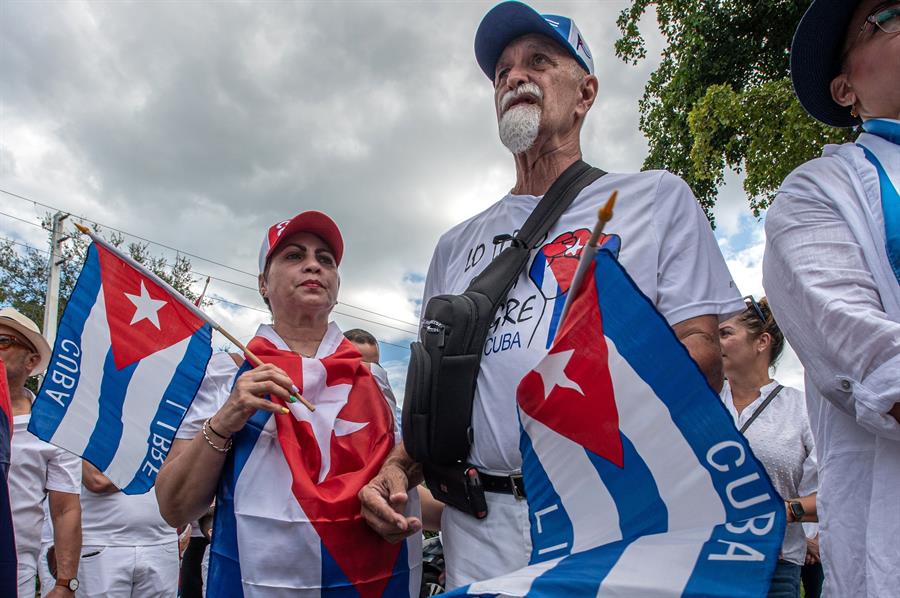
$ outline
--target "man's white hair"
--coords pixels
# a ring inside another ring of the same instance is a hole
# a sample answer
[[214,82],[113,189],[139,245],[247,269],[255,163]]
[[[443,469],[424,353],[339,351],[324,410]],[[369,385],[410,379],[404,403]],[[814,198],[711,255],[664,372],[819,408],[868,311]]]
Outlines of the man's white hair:
[[526,82],[502,96],[500,101],[501,115],[499,122],[499,133],[501,141],[513,154],[521,154],[533,146],[538,134],[542,109],[540,105],[528,103],[517,105],[508,110],[505,109],[512,101],[524,94],[531,95],[540,100],[544,97],[541,89],[534,82]]

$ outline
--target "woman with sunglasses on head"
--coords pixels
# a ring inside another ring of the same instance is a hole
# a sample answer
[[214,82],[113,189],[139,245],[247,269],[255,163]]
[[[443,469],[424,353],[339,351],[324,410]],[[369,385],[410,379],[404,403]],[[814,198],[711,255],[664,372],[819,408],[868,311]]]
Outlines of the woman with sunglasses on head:
[[770,587],[769,598],[798,598],[800,594],[800,569],[807,557],[807,543],[801,521],[816,521],[816,494],[817,478],[815,450],[802,391],[781,385],[769,375],[786,342],[764,298],[757,302],[751,297],[746,297],[747,309],[719,325],[719,331],[726,381],[720,396],[738,428],[745,436],[757,458],[761,461],[779,494],[784,498],[788,523],[780,557]]
[[862,126],[855,143],[826,147],[821,157],[801,165],[785,180],[766,218],[767,244],[763,267],[763,283],[784,332],[805,368],[808,409],[817,447],[820,478],[818,500],[821,552],[826,576],[823,596],[896,597],[900,586],[900,294],[900,2],[877,0],[815,0],[799,24],[791,49],[791,76],[799,101],[813,117],[836,127]]

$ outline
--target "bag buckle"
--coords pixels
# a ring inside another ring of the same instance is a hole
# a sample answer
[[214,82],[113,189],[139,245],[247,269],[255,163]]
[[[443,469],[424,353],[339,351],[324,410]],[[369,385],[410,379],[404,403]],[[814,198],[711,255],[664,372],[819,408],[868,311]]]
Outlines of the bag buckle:
[[522,474],[510,474],[508,477],[510,485],[510,489],[512,494],[517,501],[525,500],[525,495],[520,491],[519,486],[520,483],[523,483],[523,478]]

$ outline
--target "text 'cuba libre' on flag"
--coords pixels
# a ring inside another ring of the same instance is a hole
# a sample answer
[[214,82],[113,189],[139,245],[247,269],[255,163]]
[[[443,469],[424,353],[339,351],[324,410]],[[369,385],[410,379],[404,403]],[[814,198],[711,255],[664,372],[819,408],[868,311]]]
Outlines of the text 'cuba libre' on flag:
[[522,379],[517,392],[524,480],[527,491],[533,548],[528,568],[455,590],[449,596],[672,596],[765,597],[783,541],[786,516],[784,506],[766,473],[694,361],[659,312],[641,292],[608,250],[601,249],[593,258],[546,357]]
[[202,314],[166,283],[93,235],[85,261],[60,323],[50,364],[34,403],[28,430],[38,437],[88,460],[126,494],[141,494],[150,490],[181,422],[203,378],[211,352],[212,327]]

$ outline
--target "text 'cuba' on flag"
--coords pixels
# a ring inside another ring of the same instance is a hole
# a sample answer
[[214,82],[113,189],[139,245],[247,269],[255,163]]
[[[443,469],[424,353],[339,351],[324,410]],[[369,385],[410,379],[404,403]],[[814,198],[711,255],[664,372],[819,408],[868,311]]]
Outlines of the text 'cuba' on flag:
[[212,328],[187,301],[163,281],[94,236],[83,267],[60,322],[51,361],[33,406],[28,430],[40,438],[88,460],[126,494],[146,493],[152,486],[176,432],[202,380],[211,352]]
[[765,597],[784,537],[786,512],[769,478],[694,361],[659,312],[641,292],[608,250],[599,250],[577,291],[568,313],[546,357],[521,380],[517,393],[521,432],[520,440],[533,546],[529,567],[455,590],[448,596],[650,596]]

